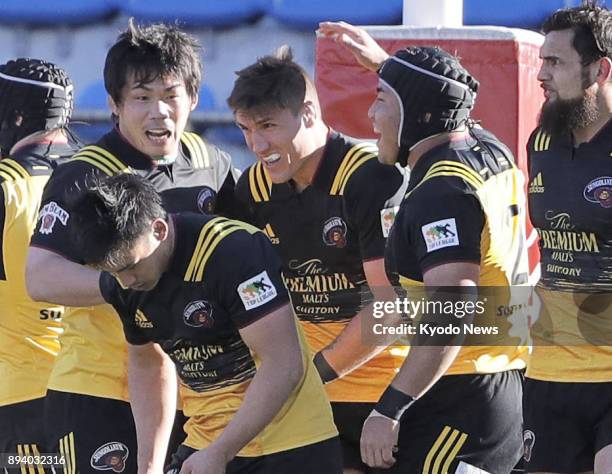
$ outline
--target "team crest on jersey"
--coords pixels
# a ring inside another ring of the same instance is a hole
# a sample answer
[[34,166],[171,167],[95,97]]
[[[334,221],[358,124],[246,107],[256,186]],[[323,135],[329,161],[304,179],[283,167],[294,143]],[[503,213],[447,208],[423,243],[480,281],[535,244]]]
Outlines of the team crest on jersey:
[[278,295],[275,287],[268,276],[267,271],[264,271],[259,274],[243,282],[238,286],[237,290],[245,308],[248,310],[258,307],[273,299]]
[[51,234],[56,221],[58,220],[65,226],[69,218],[69,213],[55,202],[51,201],[43,206],[39,214],[39,219],[41,222],[39,229],[40,234]]
[[216,200],[216,192],[206,185],[199,193],[197,198],[197,202],[198,208],[202,213],[207,214],[213,214],[214,212]]
[[584,197],[587,201],[600,204],[603,208],[608,208],[612,207],[612,177],[607,176],[596,178],[587,184],[583,192]]
[[346,236],[347,232],[347,225],[341,217],[332,217],[325,222],[323,228],[323,241],[328,246],[334,246],[338,248],[344,248],[347,244],[347,240]]
[[120,442],[110,442],[101,446],[95,451],[91,457],[90,464],[95,470],[102,471],[110,470],[117,473],[124,472],[126,460],[129,455],[129,451],[126,445]]
[[396,207],[382,209],[380,212],[381,226],[383,235],[386,239],[388,237],[398,211],[399,211],[399,206],[394,206]]
[[190,303],[184,308],[183,315],[185,324],[192,327],[201,327],[210,328],[214,325],[213,310],[211,304],[203,300],[198,300]]
[[525,430],[523,436],[523,457],[527,463],[531,458],[533,447],[535,444],[535,435],[533,431],[529,430]]
[[422,234],[425,240],[428,252],[451,246],[455,246],[459,245],[459,240],[455,218],[450,218],[429,223],[423,226],[422,227]]

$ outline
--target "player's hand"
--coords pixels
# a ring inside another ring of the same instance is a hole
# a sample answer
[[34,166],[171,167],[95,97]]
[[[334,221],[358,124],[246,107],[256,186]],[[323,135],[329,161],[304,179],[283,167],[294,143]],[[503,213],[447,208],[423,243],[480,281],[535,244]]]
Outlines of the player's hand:
[[332,38],[335,42],[344,46],[353,54],[358,62],[367,69],[375,72],[379,67],[390,55],[363,29],[344,22],[339,22],[323,22],[319,23],[319,30],[324,36]]
[[364,423],[361,436],[360,446],[362,462],[373,468],[390,468],[397,461],[393,455],[397,450],[397,446],[399,431],[399,422],[385,416],[375,414],[371,414]]
[[182,466],[179,474],[225,474],[227,464],[225,455],[216,449],[211,445],[209,448],[203,449],[196,452],[189,456]]

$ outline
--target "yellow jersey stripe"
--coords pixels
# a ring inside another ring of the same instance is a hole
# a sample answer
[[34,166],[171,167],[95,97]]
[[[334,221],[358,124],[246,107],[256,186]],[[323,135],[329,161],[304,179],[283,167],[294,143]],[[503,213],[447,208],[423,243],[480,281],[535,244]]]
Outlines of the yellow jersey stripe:
[[91,145],[86,147],[81,151],[85,150],[90,150],[99,155],[100,157],[105,159],[114,164],[118,169],[123,169],[128,167],[113,154],[107,150],[98,146]]
[[[94,160],[96,163],[89,162],[100,168],[100,166],[106,167],[109,170],[114,174],[129,170],[129,167],[124,164],[107,151],[102,149],[99,147],[86,147],[75,155],[73,159],[80,159],[86,157]],[[99,153],[99,149],[105,152],[103,153]]]
[[271,189],[269,189],[268,182],[267,178],[268,178],[266,170],[264,168],[263,164],[258,163],[256,167],[256,172],[257,184],[259,185],[259,189],[263,200],[268,202],[270,199],[270,193]]
[[203,167],[210,168],[210,161],[207,149],[205,144],[202,138],[198,135],[194,133],[189,133],[194,142],[197,146],[201,153],[200,158]]
[[455,445],[450,452],[445,462],[442,467],[441,473],[445,473],[449,472],[450,466],[452,462],[456,457],[459,451],[464,444],[467,439],[468,435],[466,433],[462,433],[457,441]]
[[377,147],[370,143],[363,142],[355,145],[348,150],[343,157],[342,162],[337,172],[331,187],[330,194],[335,195],[339,192],[345,174],[347,170],[352,164],[357,153],[361,151],[372,153],[377,153]]
[[455,169],[464,173],[472,175],[474,179],[484,185],[484,179],[473,169],[465,164],[452,161],[443,160],[438,162],[431,166],[427,173],[427,174],[432,173],[440,169],[444,169],[446,170],[451,169]]
[[4,178],[4,180],[9,181],[14,181],[19,179],[19,176],[17,172],[12,168],[4,165],[4,163],[0,162],[0,176]]
[[442,474],[440,467],[447,453],[452,446],[456,439],[459,435],[459,431],[453,429],[450,435],[444,443],[435,459],[432,471],[432,474]]
[[232,233],[236,231],[241,230],[238,226],[233,228],[227,228],[215,234],[213,239],[208,246],[205,253],[202,258],[198,266],[194,281],[198,282],[203,280],[203,276],[206,265],[211,255],[221,241],[226,237]]
[[548,135],[547,134],[546,139],[544,146],[544,150],[548,150],[549,146],[550,146],[551,136],[552,135]]
[[253,234],[261,231],[254,226],[237,221],[233,221],[221,218],[218,218],[217,222],[212,225],[206,224],[203,228],[187,271],[185,277],[185,281],[201,281],[203,276],[206,265],[213,252],[223,238],[238,230],[243,230]]
[[445,426],[440,434],[430,449],[426,457],[424,464],[423,470],[423,474],[430,474],[430,467],[434,457],[438,451],[438,450],[451,430],[450,426]]
[[478,189],[483,186],[476,182],[470,180],[469,176],[462,175],[456,172],[448,172],[440,171],[440,172],[432,174],[423,178],[415,187],[405,194],[405,199],[428,180],[436,177],[445,176],[451,176],[458,177],[464,179],[474,186],[477,190]]
[[[34,456],[40,457],[40,453],[36,444],[32,444],[31,447],[32,451]],[[42,465],[41,464],[37,464],[36,467],[36,474],[44,474],[44,469]]]
[[368,153],[364,155],[360,155],[360,158],[356,161],[354,163],[351,167],[346,173],[341,183],[340,188],[339,195],[343,195],[346,186],[349,180],[351,175],[363,164],[369,160],[376,157],[378,153]]
[[11,159],[4,159],[3,158],[2,163],[3,164],[11,168],[12,168],[18,173],[19,177],[27,179],[30,176],[26,169],[21,166],[20,164],[15,161]]
[[184,281],[190,281],[194,272],[195,267],[199,260],[204,250],[203,244],[205,240],[208,233],[211,232],[215,225],[228,220],[224,218],[218,217],[212,219],[203,226],[201,230],[197,241],[195,247],[193,254],[187,269],[184,277]]
[[181,142],[184,143],[187,148],[193,164],[195,169],[203,167],[200,159],[200,155],[196,152],[195,147],[193,143],[191,138],[187,132],[184,132],[181,137]]
[[70,432],[69,435],[69,442],[70,450],[69,448],[70,453],[71,467],[73,473],[76,474],[76,454],[74,442],[74,432]]
[[263,200],[259,191],[257,188],[255,174],[256,176],[256,168],[257,164],[256,164],[249,169],[249,188],[250,186],[251,193],[255,202],[262,202]]
[[113,176],[116,173],[112,171],[108,168],[97,161],[95,159],[84,156],[76,156],[71,160],[76,161],[83,161],[88,163],[92,165],[100,170],[109,176]]

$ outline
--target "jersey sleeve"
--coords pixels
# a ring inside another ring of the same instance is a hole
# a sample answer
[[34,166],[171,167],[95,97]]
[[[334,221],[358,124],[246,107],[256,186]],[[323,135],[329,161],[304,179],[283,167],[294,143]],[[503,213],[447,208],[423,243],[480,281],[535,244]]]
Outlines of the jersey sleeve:
[[461,261],[480,263],[481,253],[481,236],[485,221],[484,213],[476,196],[460,178],[452,177],[431,178],[417,189],[411,198],[410,207],[405,220],[407,228],[403,229],[409,236],[408,240],[423,272],[429,268],[446,263]]
[[208,153],[214,156],[215,168],[217,175],[216,181],[220,184],[217,193],[217,201],[215,213],[230,218],[239,218],[239,207],[235,200],[235,195],[234,190],[240,174],[239,170],[233,166],[231,155],[215,146],[207,143]]
[[87,181],[100,173],[98,169],[81,162],[75,163],[69,162],[58,167],[53,173],[44,190],[36,227],[31,238],[31,245],[49,250],[77,263],[83,263],[72,238],[69,203],[71,197],[84,188]]
[[353,175],[348,183],[345,193],[344,202],[350,226],[358,232],[362,260],[369,260],[383,257],[386,240],[389,231],[406,189],[408,180],[406,176],[398,168],[381,164],[375,159],[371,159],[359,168]]
[[237,209],[237,214],[236,218],[245,222],[247,222],[253,225],[257,225],[255,218],[255,210],[249,183],[248,175],[249,169],[247,169],[239,178],[235,187],[234,194],[235,192],[235,202]]
[[283,305],[289,303],[289,297],[281,276],[281,261],[265,234],[258,231],[252,233],[245,231],[237,231],[224,238],[211,257],[211,267],[219,269],[215,274],[214,287],[221,303],[231,316],[234,323],[239,328],[245,327],[272,312]]
[[131,308],[129,296],[130,291],[122,288],[116,279],[110,274],[106,272],[102,272],[99,281],[99,287],[105,301],[113,307],[117,313],[122,323],[125,336],[127,341],[131,344],[136,345],[140,345],[151,342],[136,325],[136,321],[135,317],[136,308]]

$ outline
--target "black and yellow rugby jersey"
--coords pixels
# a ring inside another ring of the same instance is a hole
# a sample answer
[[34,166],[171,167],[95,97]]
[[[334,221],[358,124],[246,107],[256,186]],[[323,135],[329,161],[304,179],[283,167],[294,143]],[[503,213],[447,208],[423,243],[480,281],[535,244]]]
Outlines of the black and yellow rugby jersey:
[[609,324],[612,319],[612,185],[612,122],[608,122],[591,141],[574,146],[571,136],[552,136],[539,129],[535,130],[528,143],[530,178],[528,186],[529,205],[531,219],[538,232],[541,257],[541,277],[537,291],[542,305],[538,321],[534,326],[534,347],[529,361],[528,376],[540,380],[575,382],[612,381],[612,339]]
[[70,145],[41,143],[23,146],[10,157],[0,160],[0,243],[2,251],[0,258],[0,380],[0,406],[12,404],[43,397],[46,391],[47,381],[59,348],[58,336],[61,329],[61,319],[63,307],[47,303],[35,302],[30,299],[25,288],[25,267],[29,240],[35,226],[43,189],[53,169],[77,150]]
[[[291,183],[272,184],[262,163],[255,164],[242,175],[236,188],[238,199],[247,210],[249,222],[264,230],[280,254],[283,262],[283,274],[296,314],[302,323],[313,353],[329,345],[360,310],[372,300],[363,269],[364,261],[383,257],[386,237],[407,185],[407,178],[396,168],[380,164],[377,159],[377,147],[372,143],[356,141],[334,132],[328,139],[322,160],[310,186],[298,193]],[[332,401],[372,402],[378,399],[401,365],[405,352],[397,348],[389,348],[367,364],[342,378],[325,386]]]
[[[124,172],[136,173],[149,179],[161,194],[166,207],[170,212],[185,211],[208,213],[229,210],[216,208],[216,204],[232,202],[233,198],[226,195],[233,193],[234,177],[229,155],[209,144],[193,133],[185,133],[181,139],[182,145],[179,155],[171,165],[156,166],[150,158],[127,143],[114,129],[94,145],[84,147],[70,160],[55,171],[45,189],[37,228],[32,238],[31,245],[52,251],[78,263],[83,262],[70,238],[70,211],[66,203],[69,195],[93,175],[111,175]],[[126,362],[127,352],[125,341],[119,320],[110,306],[103,305],[93,308],[67,308],[64,319],[64,332],[61,336],[61,349],[49,381],[49,389],[124,400],[128,400]]]
[[[144,292],[123,289],[111,275],[103,274],[101,286],[105,299],[114,306],[121,318],[127,340],[133,344],[157,342],[174,362],[180,378],[184,412],[190,419],[186,426],[187,439],[184,444],[200,450],[216,439],[240,407],[246,391],[257,370],[258,362],[237,331],[264,317],[290,301],[281,276],[281,262],[265,235],[252,226],[220,217],[174,215],[175,251],[169,267],[153,290]],[[336,435],[329,406],[320,379],[311,361],[306,344],[298,327],[306,369],[305,377],[272,422],[240,452],[240,456],[259,456],[318,442]]]
[[[422,155],[412,169],[408,191],[398,213],[388,241],[385,258],[386,271],[392,282],[407,289],[423,286],[423,273],[429,268],[451,262],[464,261],[480,264],[480,286],[508,287],[508,299],[510,285],[523,285],[527,283],[528,270],[524,226],[525,213],[524,180],[519,170],[514,166],[511,152],[490,133],[481,129],[473,129],[479,140],[469,137],[440,145]],[[512,328],[500,323],[499,338],[490,336],[491,346],[464,346],[446,374],[492,373],[517,368],[523,368],[526,349],[520,345],[521,338],[509,338]]]

